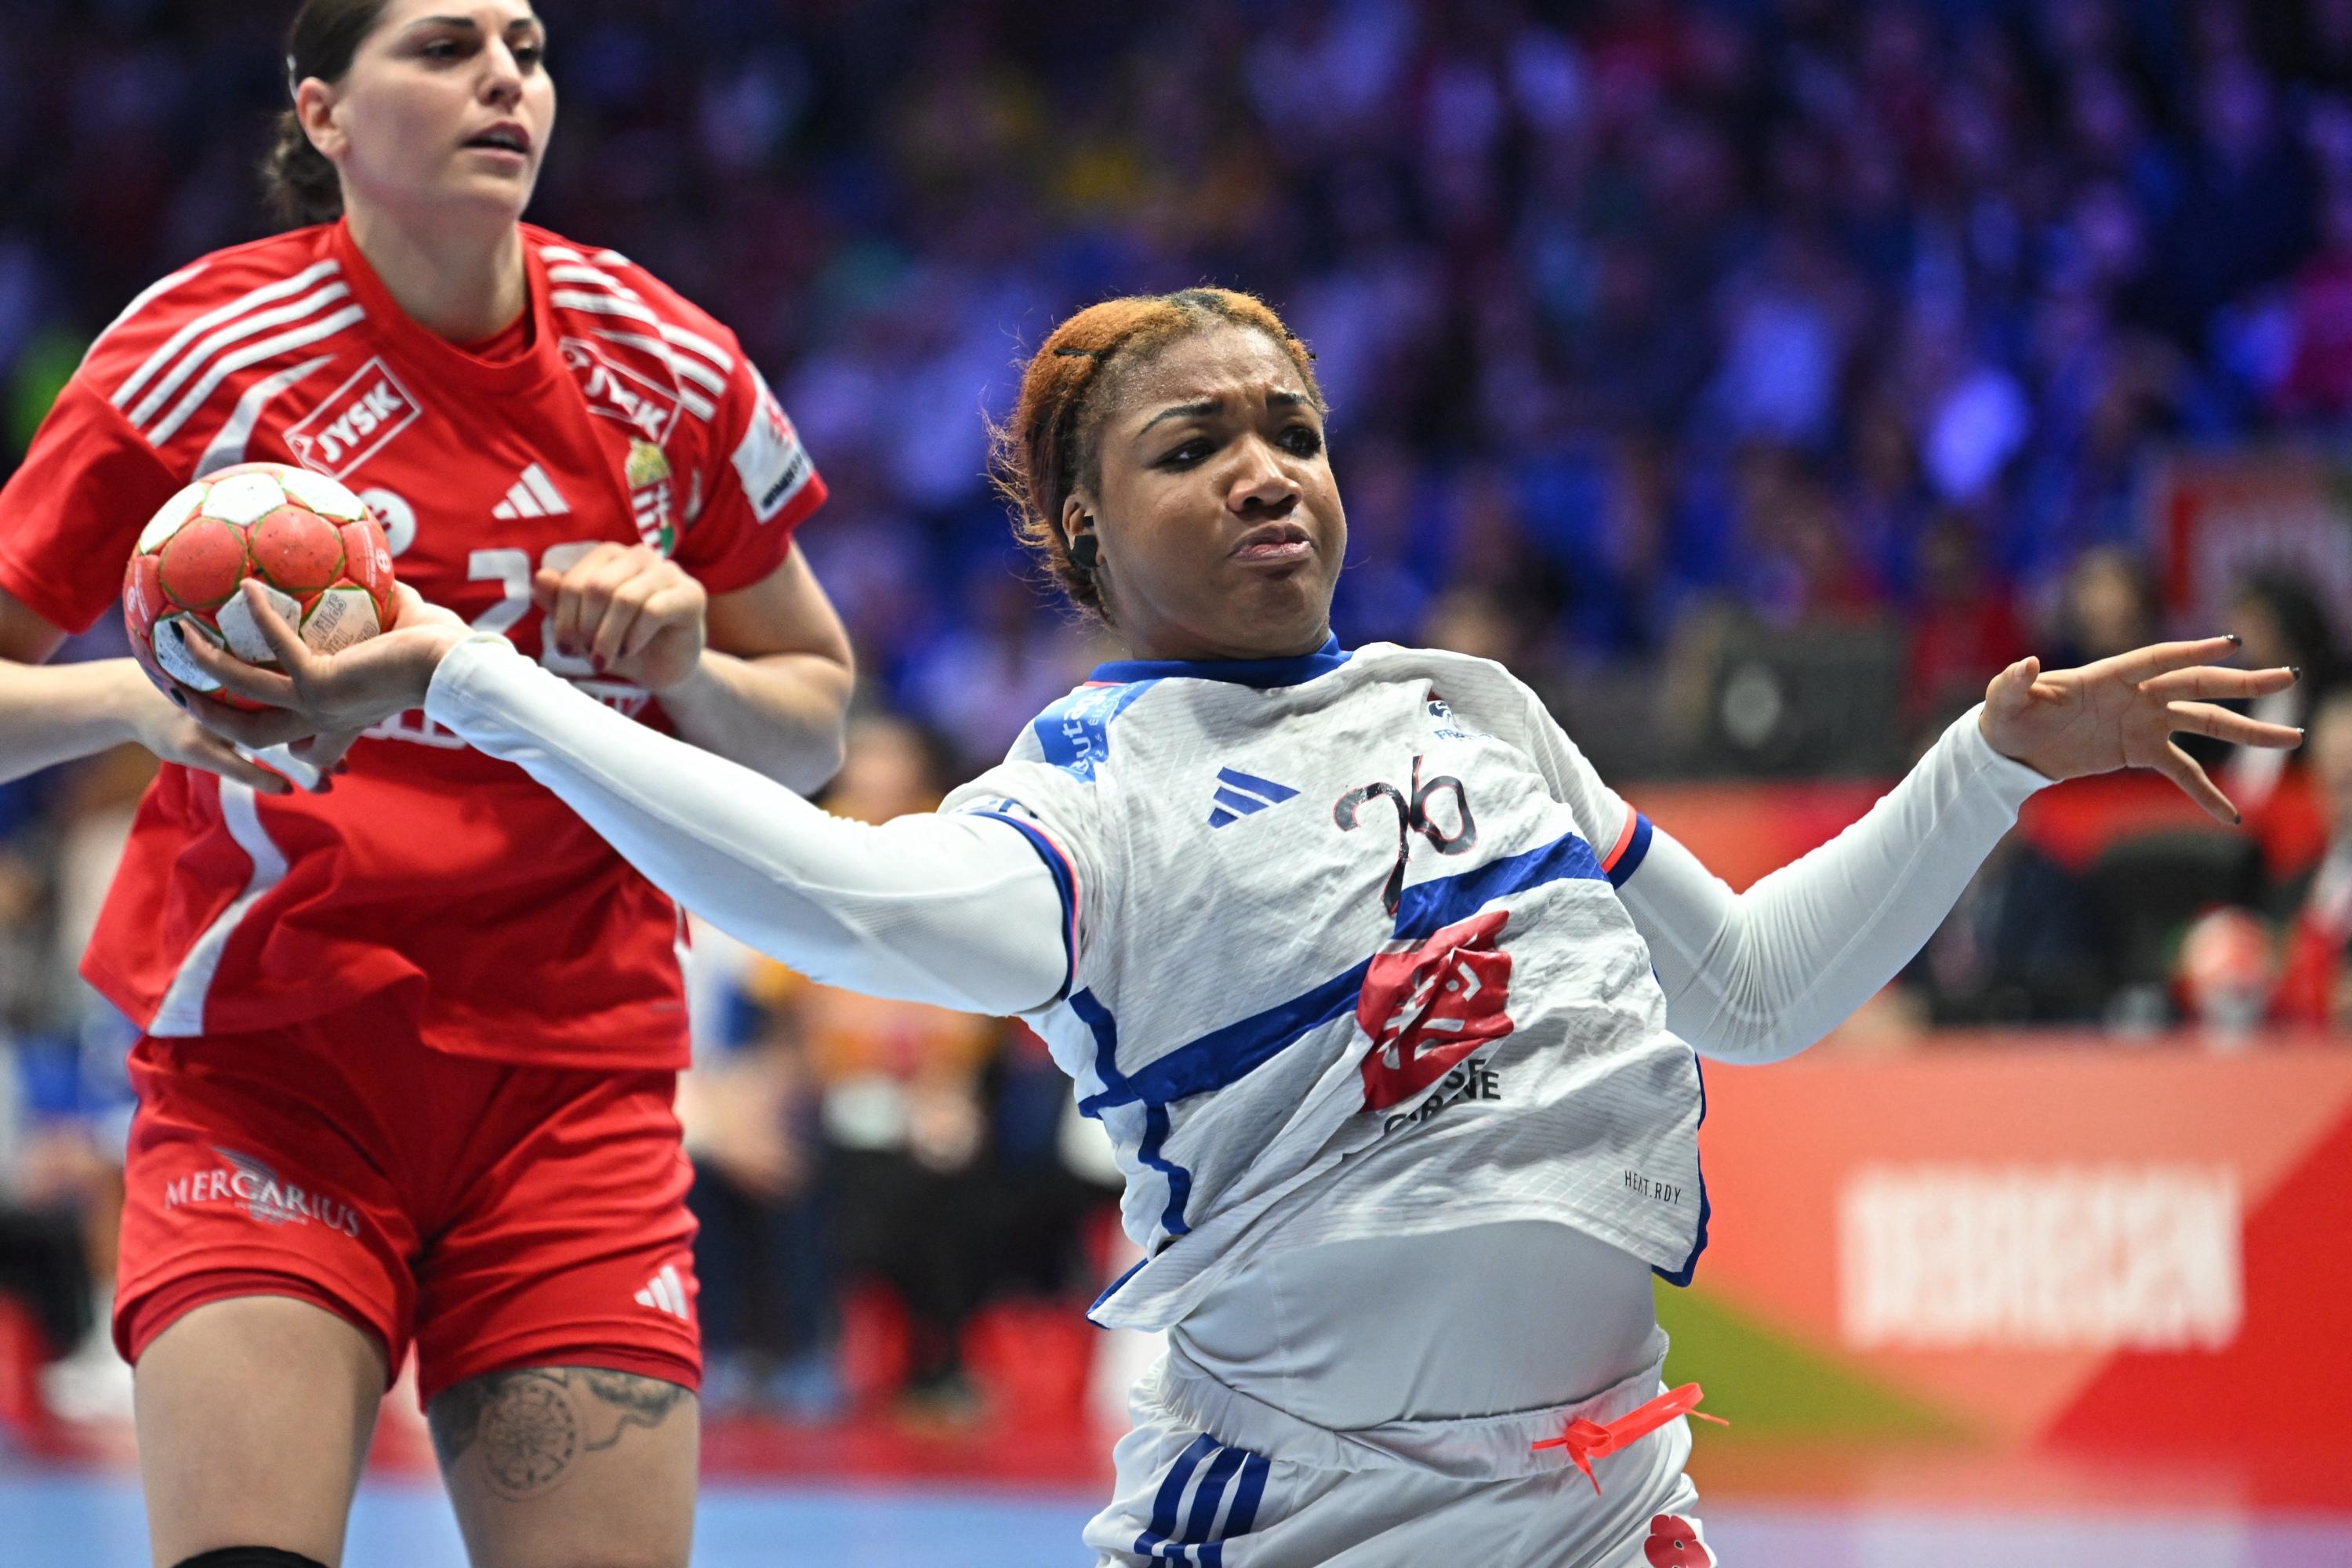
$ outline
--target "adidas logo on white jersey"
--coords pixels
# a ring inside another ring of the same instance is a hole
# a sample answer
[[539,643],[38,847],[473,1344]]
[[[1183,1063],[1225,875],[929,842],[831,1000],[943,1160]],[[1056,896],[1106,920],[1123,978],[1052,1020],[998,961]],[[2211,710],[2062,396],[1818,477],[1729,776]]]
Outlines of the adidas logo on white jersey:
[[682,1281],[674,1265],[665,1264],[658,1273],[634,1297],[637,1303],[668,1314],[688,1323],[693,1320]]
[[1299,791],[1226,766],[1218,773],[1213,798],[1213,808],[1207,824],[1216,829],[1294,797]]
[[533,463],[526,468],[503,501],[493,510],[493,517],[508,520],[569,514],[572,509],[539,464]]

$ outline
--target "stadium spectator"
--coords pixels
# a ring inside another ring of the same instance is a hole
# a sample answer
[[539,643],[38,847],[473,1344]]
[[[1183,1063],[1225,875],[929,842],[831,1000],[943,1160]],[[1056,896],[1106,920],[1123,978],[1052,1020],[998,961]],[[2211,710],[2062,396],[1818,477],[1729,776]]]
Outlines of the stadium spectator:
[[[2236,595],[2230,614],[2231,627],[2243,637],[2246,659],[2252,666],[2285,666],[2302,669],[2303,679],[2291,689],[2258,700],[2247,710],[2266,722],[2304,726],[2335,689],[2340,678],[2339,656],[2326,605],[2306,579],[2274,567],[2252,574]],[[2251,749],[2232,747],[2217,780],[2243,812],[2253,815],[2268,805],[2286,773],[2308,765],[2310,759],[2301,752],[2279,752],[2258,756]]]
[[2284,1021],[2332,1027],[2339,1035],[2352,1027],[2352,692],[2339,691],[2323,702],[2311,721],[2306,747],[2316,786],[2316,798],[2329,834],[2327,851],[2315,868],[2287,889],[2283,907],[2290,912],[2284,974],[2273,1002],[2273,1015]]

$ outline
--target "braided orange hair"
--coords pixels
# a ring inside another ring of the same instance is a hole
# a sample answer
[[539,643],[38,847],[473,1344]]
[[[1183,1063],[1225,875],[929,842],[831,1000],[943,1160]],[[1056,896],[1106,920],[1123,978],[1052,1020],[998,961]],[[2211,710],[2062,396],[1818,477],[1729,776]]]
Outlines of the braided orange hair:
[[1035,351],[1025,367],[1013,415],[992,429],[992,479],[1012,510],[1014,532],[1076,606],[1101,617],[1107,613],[1093,572],[1073,563],[1060,515],[1071,491],[1096,478],[1096,438],[1111,400],[1097,394],[1108,371],[1131,371],[1181,337],[1223,323],[1259,331],[1288,354],[1318,413],[1326,405],[1307,349],[1272,309],[1253,294],[1201,287],[1164,295],[1120,297],[1089,306],[1062,321]]

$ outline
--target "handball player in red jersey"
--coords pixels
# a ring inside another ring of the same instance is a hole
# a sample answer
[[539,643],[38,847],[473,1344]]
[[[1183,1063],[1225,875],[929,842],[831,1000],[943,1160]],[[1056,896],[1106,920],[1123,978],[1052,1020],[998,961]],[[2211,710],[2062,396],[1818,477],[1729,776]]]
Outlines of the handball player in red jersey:
[[620,254],[520,224],[556,116],[542,25],[525,0],[307,0],[290,27],[287,68],[294,100],[268,171],[292,231],[200,258],[139,295],[96,342],[0,499],[0,649],[1,764],[18,772],[130,736],[171,762],[144,800],[83,968],[142,1027],[114,1334],[135,1365],[140,1448],[157,1564],[335,1563],[380,1394],[412,1347],[447,1483],[475,1564],[685,1564],[690,1539],[699,1367],[686,1163],[670,1103],[688,1041],[674,907],[545,789],[408,713],[360,736],[282,763],[300,792],[201,734],[121,662],[84,671],[25,668],[116,608],[123,568],[145,519],[191,479],[248,459],[297,463],[342,480],[384,523],[402,579],[611,705],[805,792],[835,771],[852,675],[845,635],[792,538],[825,493],[788,420],[730,332]]

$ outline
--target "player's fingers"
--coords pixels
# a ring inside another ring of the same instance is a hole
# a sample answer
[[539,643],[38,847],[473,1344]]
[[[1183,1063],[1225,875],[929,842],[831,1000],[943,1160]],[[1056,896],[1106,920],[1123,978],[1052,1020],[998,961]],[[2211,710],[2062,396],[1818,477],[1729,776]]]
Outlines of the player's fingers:
[[243,784],[262,794],[281,795],[292,793],[294,786],[286,777],[247,758],[227,741],[198,726],[182,755],[174,759],[184,765],[194,766]]
[[568,585],[579,583],[625,552],[627,547],[611,540],[597,543],[565,562],[561,570],[544,565],[540,570],[541,576],[552,571],[562,584]]
[[623,589],[644,575],[645,566],[629,552],[624,552],[602,559],[593,564],[584,563],[572,574],[572,582],[594,613],[601,613]]
[[276,611],[261,584],[249,580],[241,587],[256,625],[280,666],[297,687],[324,671],[325,660],[302,641],[297,628]]
[[2213,784],[2203,768],[2177,744],[2168,742],[2164,752],[2151,764],[2221,822],[2233,826],[2241,823],[2242,817],[2226,795]]
[[2227,658],[2240,646],[2240,639],[2232,635],[2195,640],[2152,644],[2100,662],[2106,672],[2136,683],[2161,674]]
[[2286,689],[2300,680],[2300,670],[2286,666],[2256,670],[2244,670],[2208,666],[2200,666],[2168,672],[2141,682],[2139,689],[2145,694],[2165,700],[2227,700],[2251,699]]
[[533,574],[530,596],[547,618],[541,637],[559,652],[569,652],[578,631],[578,603],[580,589],[589,574],[621,547],[610,542],[599,544],[561,570],[543,565]]
[[393,616],[385,630],[391,630],[432,617],[435,608],[415,589],[404,583],[396,582],[393,588]]
[[2174,731],[2193,732],[2241,745],[2274,749],[2290,749],[2301,745],[2305,732],[2295,728],[2256,721],[2245,715],[2201,702],[2173,701],[2166,707]]
[[1998,715],[2021,711],[2032,700],[2035,680],[2039,673],[2039,659],[2030,656],[2013,663],[1996,675],[1989,686],[1986,701]]
[[237,709],[208,697],[192,694],[186,700],[185,710],[205,729],[249,750],[257,751],[286,743],[314,732],[316,727],[301,715],[280,709],[253,711]]
[[[565,597],[577,599],[576,616],[567,635],[573,640],[562,650],[578,654],[603,653],[599,638],[614,604],[634,585],[644,582],[651,569],[659,567],[659,559],[642,548],[607,545],[566,574]],[[634,611],[623,619],[634,618]]]
[[635,627],[643,617],[645,593],[634,586],[625,586],[612,598],[595,626],[590,642],[589,654],[601,666],[607,666],[620,658]]
[[549,634],[557,653],[572,657],[582,652],[602,607],[598,605],[593,616],[577,567],[565,574],[549,620]]
[[191,660],[229,692],[278,708],[291,707],[298,700],[293,682],[285,675],[247,665],[201,634],[183,637],[183,646]]
[[633,628],[621,655],[625,658],[635,658],[663,631],[701,616],[706,599],[698,586],[689,580],[663,588],[651,596]]
[[577,620],[579,607],[576,596],[559,588],[551,601],[546,607],[541,638],[557,654],[568,654],[572,645],[572,630]]
[[295,742],[290,748],[294,754],[324,774],[332,772],[359,736],[359,731],[325,731],[308,740]]

